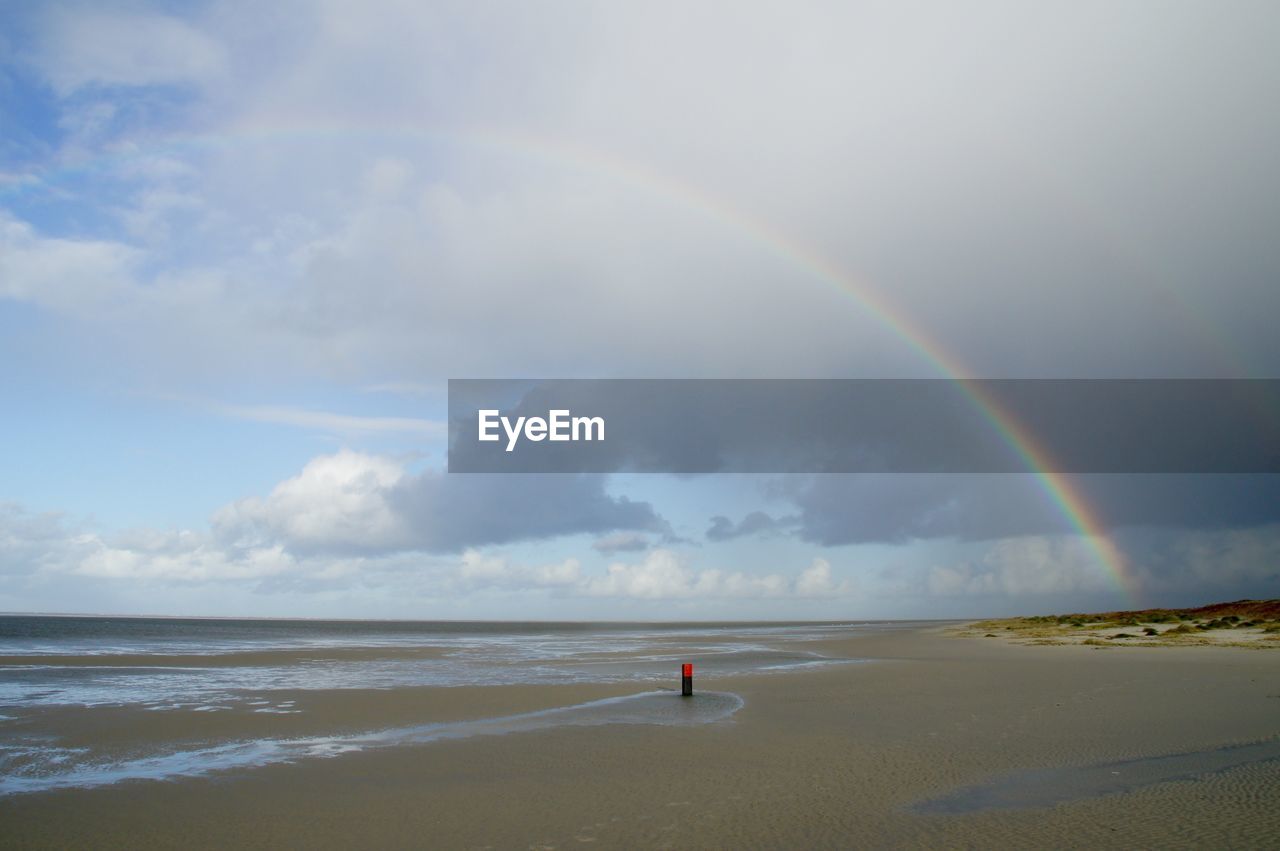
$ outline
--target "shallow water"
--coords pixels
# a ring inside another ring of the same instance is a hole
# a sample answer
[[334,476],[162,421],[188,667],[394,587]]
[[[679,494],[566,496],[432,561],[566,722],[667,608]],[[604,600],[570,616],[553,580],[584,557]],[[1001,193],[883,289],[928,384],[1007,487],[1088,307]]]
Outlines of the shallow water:
[[682,662],[694,662],[700,679],[826,664],[834,660],[788,645],[887,625],[815,624],[776,626],[746,625],[561,625],[438,623],[404,624],[138,619],[0,618],[0,714],[5,707],[142,705],[149,709],[234,706],[249,693],[303,689],[379,689],[437,686],[637,682],[668,683]]
[[[22,617],[0,617],[0,794],[180,776],[386,746],[570,725],[710,723],[737,711],[738,697],[706,691],[703,685],[728,676],[779,672],[860,661],[829,658],[805,648],[803,642],[904,627],[900,624],[600,624],[395,623]],[[458,724],[395,728],[356,735],[308,709],[307,693],[477,686],[592,684],[635,684],[644,691],[630,697]],[[682,662],[693,662],[698,692],[690,701],[654,688],[677,688]],[[262,722],[213,723],[221,712]],[[270,719],[287,715],[301,724],[281,727]],[[134,712],[154,716],[161,724],[137,723]],[[282,739],[281,730],[306,733]]]
[[327,757],[379,748],[414,745],[479,736],[506,735],[567,726],[598,726],[615,724],[692,725],[712,723],[729,717],[744,704],[739,696],[728,693],[701,692],[686,698],[670,691],[643,693],[501,717],[421,725],[374,731],[357,735],[233,741],[209,747],[170,751],[135,759],[111,762],[86,759],[87,750],[47,748],[33,755],[30,749],[0,749],[0,767],[6,770],[0,778],[0,796],[69,788],[91,788],[131,780],[158,780],[205,775],[222,771]]

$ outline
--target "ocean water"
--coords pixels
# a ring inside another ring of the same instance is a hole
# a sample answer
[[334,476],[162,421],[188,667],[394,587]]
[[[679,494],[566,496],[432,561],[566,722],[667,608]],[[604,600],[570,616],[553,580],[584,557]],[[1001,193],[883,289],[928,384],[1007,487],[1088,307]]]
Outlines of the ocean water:
[[[714,690],[716,681],[728,676],[790,671],[859,661],[826,657],[807,644],[861,632],[901,628],[906,624],[868,623],[687,624],[402,622],[0,616],[0,795],[207,774],[269,763],[328,757],[371,748],[425,744],[445,738],[516,733],[565,725],[719,723],[743,706],[738,695]],[[357,730],[308,715],[308,693],[378,693],[388,690],[569,683],[635,684],[633,694],[532,712],[443,724],[405,724]],[[681,662],[695,663],[696,698],[683,701],[676,692]],[[163,713],[164,724],[139,723],[142,713]],[[236,723],[217,723],[224,714]]]

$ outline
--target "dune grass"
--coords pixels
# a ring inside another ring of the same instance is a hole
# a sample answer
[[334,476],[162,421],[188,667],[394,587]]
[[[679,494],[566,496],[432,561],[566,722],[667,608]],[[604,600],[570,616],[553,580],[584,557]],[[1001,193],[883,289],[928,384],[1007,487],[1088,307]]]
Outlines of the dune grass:
[[1009,638],[1023,643],[1046,644],[1079,644],[1099,647],[1215,645],[1242,646],[1254,648],[1280,648],[1280,600],[1241,600],[1184,609],[1159,609],[1044,615],[985,620],[969,624],[959,630],[962,635]]

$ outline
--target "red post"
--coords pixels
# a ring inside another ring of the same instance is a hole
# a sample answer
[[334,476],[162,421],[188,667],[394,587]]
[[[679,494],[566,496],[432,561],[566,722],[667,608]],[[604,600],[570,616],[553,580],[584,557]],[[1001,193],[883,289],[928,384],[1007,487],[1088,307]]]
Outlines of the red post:
[[692,663],[684,663],[682,666],[682,696],[692,696],[693,691],[692,687],[693,667]]

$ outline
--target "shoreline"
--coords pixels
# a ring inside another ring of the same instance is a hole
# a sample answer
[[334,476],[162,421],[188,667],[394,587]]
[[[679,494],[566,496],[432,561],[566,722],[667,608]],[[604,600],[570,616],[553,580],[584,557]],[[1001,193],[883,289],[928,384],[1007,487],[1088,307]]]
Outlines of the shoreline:
[[[1094,654],[1091,647],[1046,647],[963,640],[945,633],[951,626],[935,625],[804,643],[804,648],[871,662],[706,680],[705,689],[739,695],[744,706],[726,719],[698,726],[639,725],[568,726],[395,747],[166,781],[132,781],[95,789],[69,789],[0,798],[0,831],[17,847],[145,842],[157,846],[247,845],[501,847],[657,847],[1006,845],[1260,845],[1280,833],[1280,762],[1255,761],[1188,780],[1154,782],[1134,789],[1024,809],[988,809],[956,814],[917,813],[921,803],[1024,771],[1068,769],[1217,749],[1269,740],[1280,733],[1280,656],[1229,647],[1166,648],[1159,653]],[[302,714],[266,717],[291,736],[313,723],[375,727],[396,717],[420,724],[438,719],[502,715],[645,690],[643,684],[612,683],[314,693]],[[88,724],[84,737],[111,736],[110,723]]]

